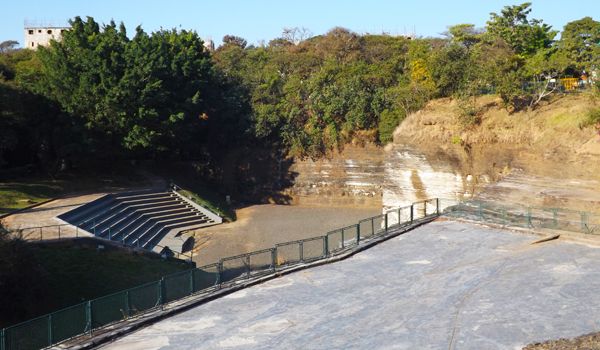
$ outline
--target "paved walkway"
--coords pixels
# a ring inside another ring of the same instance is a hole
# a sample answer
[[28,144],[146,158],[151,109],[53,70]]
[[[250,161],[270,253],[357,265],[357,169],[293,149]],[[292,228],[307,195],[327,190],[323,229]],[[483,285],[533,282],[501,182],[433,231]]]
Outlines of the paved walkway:
[[[106,194],[107,193],[93,193],[95,194],[77,195],[69,196],[54,200],[39,206],[14,214],[2,219],[2,224],[7,228],[13,230],[23,230],[23,239],[40,239],[39,230],[29,230],[26,228],[66,224],[61,220],[57,219],[57,216],[94,200]],[[43,239],[58,238],[59,232],[57,227],[44,227],[42,234]],[[70,226],[63,226],[60,231],[61,237],[70,236],[75,236],[75,228]],[[80,235],[81,231],[76,233]]]
[[107,349],[454,349],[519,349],[531,342],[564,337],[571,337],[598,330],[600,326],[600,314],[596,311],[600,301],[600,249],[558,240],[536,245],[528,244],[539,237],[450,221],[439,221],[422,227],[370,249],[347,260],[295,273],[234,293],[148,327],[108,345]]

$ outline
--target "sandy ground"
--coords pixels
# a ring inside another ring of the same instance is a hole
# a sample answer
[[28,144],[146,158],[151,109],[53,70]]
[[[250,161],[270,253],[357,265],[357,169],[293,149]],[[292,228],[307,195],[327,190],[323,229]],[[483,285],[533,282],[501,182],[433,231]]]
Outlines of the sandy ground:
[[[222,258],[271,247],[278,243],[317,236],[337,228],[357,223],[361,219],[381,213],[381,209],[376,207],[358,208],[316,207],[289,205],[254,205],[236,211],[238,221],[192,231],[196,238],[196,246],[194,260],[200,265],[216,262]],[[103,196],[105,193],[71,196],[55,200],[42,205],[4,218],[1,223],[7,228],[13,230],[22,230],[23,239],[51,239],[60,237],[69,237],[83,234],[80,229],[77,233],[71,225],[57,226],[65,223],[55,217]],[[45,226],[41,232],[37,227]],[[37,229],[27,229],[35,226]]]
[[[23,230],[23,238],[28,239],[40,239],[39,229],[33,230],[29,230],[26,228],[46,226],[51,226],[64,224],[66,223],[56,218],[57,216],[103,196],[106,193],[95,193],[93,194],[67,196],[21,212],[8,216],[2,220],[2,224],[7,228],[13,230]],[[42,232],[43,239],[58,238],[58,227],[45,227]],[[61,237],[70,236],[75,236],[75,230],[71,225],[67,225],[60,228]],[[77,234],[81,234],[80,230]]]
[[337,228],[355,224],[361,219],[382,213],[380,208],[354,208],[316,207],[281,205],[255,205],[236,211],[237,221],[205,228],[194,231],[197,249],[194,253],[194,260],[199,266],[215,262],[222,258],[273,247],[277,243],[319,236]]
[[107,345],[107,349],[472,349],[520,349],[528,344],[554,338],[568,338],[599,330],[600,316],[592,306],[600,304],[600,265],[600,248],[556,240],[531,246],[537,236],[452,221],[440,221],[423,226],[340,262],[321,266],[284,276],[231,294],[152,325]]

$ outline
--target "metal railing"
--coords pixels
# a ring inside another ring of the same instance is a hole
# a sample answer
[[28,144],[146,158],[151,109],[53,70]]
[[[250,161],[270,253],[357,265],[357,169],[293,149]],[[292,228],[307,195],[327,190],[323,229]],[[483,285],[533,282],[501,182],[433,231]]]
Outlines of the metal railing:
[[[124,239],[120,240],[114,240],[109,227],[107,237],[96,235],[95,229],[89,232],[77,226],[69,224],[58,224],[52,225],[20,228],[16,229],[9,229],[4,232],[12,237],[27,240],[39,241],[46,240],[64,240],[76,238],[93,238],[114,244],[136,249],[143,249],[151,253],[153,250],[144,248],[139,244],[127,244]],[[160,249],[157,250],[163,251],[168,248],[169,255],[179,259],[188,260],[193,259],[193,252],[189,254],[177,251],[171,248],[157,244],[153,246]],[[80,223],[80,227],[84,225],[90,220]]]
[[277,244],[276,247],[225,258],[216,263],[168,275],[156,281],[88,301],[24,322],[0,330],[0,350],[23,350],[44,348],[83,335],[92,335],[95,331],[121,321],[158,309],[171,302],[196,294],[210,293],[225,287],[254,278],[268,275],[287,269],[346,253],[362,244],[383,237],[408,231],[414,224],[425,222],[440,215],[440,204],[438,199],[431,199],[413,204],[409,206],[388,211],[384,214],[361,220],[357,224],[331,231],[321,236]]
[[217,224],[223,223],[223,218],[219,215],[215,213],[211,210],[205,207],[205,205],[199,202],[197,199],[190,195],[186,195],[181,191],[188,191],[171,181],[169,187],[175,194],[198,210],[208,217],[212,221]]
[[495,224],[506,227],[517,227],[529,229],[542,229],[566,231],[587,234],[600,234],[600,214],[586,211],[579,211],[561,208],[550,208],[501,205],[493,202],[474,200],[451,204],[440,199],[440,203],[445,204],[443,215],[458,218]]

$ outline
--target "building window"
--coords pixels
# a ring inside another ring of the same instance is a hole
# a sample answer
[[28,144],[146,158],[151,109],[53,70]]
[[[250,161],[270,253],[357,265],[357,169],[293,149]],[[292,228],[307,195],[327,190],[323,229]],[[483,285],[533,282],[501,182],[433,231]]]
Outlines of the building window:
[[52,30],[47,30],[47,34],[52,34]]
[[66,31],[64,29],[61,29],[60,33],[62,34]]
[[41,33],[42,32],[41,29],[38,29],[38,33]]
[[31,44],[31,45],[33,48],[35,44],[34,43],[33,41]]
[[33,35],[34,34],[34,30],[30,29],[29,31],[28,29],[28,34]]

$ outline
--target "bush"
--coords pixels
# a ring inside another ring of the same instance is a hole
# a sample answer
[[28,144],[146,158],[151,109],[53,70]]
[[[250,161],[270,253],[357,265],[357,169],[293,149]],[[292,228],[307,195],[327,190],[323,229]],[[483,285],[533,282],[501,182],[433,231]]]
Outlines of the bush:
[[393,141],[393,134],[396,128],[404,117],[402,113],[397,110],[391,111],[385,108],[379,117],[379,123],[378,127],[379,135],[379,141],[383,144],[385,144]]
[[459,97],[457,101],[458,105],[458,116],[459,120],[463,126],[471,126],[480,124],[481,120],[480,114],[480,110],[476,104],[475,98],[470,96],[464,97]]
[[600,108],[596,108],[598,109],[594,109],[589,112],[588,113],[586,119],[580,124],[580,128],[583,128],[594,125],[596,126],[596,128],[600,130]]

